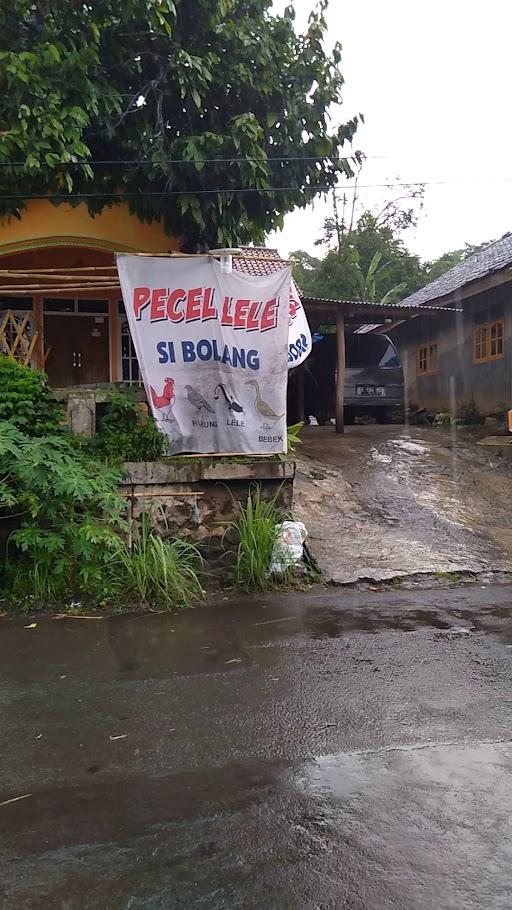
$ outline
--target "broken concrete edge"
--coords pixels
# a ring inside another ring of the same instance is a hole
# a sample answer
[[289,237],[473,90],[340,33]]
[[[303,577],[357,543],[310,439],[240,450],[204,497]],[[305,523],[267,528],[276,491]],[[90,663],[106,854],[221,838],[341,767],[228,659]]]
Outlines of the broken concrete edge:
[[199,483],[203,481],[225,483],[232,481],[258,482],[265,481],[293,480],[296,468],[295,462],[258,460],[245,463],[234,462],[230,463],[194,461],[189,463],[172,464],[168,462],[125,462],[124,467],[124,475],[121,485],[127,486],[151,484],[156,485],[188,484]]
[[383,589],[418,587],[426,588],[441,587],[456,587],[471,584],[499,585],[512,583],[512,570],[486,568],[473,570],[463,569],[449,571],[401,573],[397,572],[387,575],[382,574],[377,577],[366,575],[352,578],[346,581],[333,579],[321,574],[320,580],[325,586],[346,589],[353,589],[371,587]]

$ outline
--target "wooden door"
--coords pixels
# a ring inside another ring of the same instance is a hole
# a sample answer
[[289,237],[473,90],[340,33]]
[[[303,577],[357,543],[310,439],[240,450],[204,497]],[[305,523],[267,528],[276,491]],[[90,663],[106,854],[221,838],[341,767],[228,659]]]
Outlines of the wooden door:
[[89,385],[102,382],[108,382],[110,377],[109,362],[109,321],[107,316],[61,315],[44,315],[44,331],[45,345],[51,348],[46,364],[46,369],[51,385],[56,388],[80,385]]

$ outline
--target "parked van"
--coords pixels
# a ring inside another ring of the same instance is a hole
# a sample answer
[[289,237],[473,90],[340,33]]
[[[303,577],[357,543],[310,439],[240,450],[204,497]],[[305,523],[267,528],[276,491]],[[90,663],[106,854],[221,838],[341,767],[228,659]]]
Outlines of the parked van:
[[347,422],[358,413],[372,413],[380,423],[388,419],[393,409],[403,406],[403,396],[404,386],[403,373],[396,349],[389,338],[384,335],[366,334],[347,334],[345,340],[346,358],[345,381],[345,405]]
[[[393,410],[403,406],[403,373],[396,349],[387,335],[347,333],[345,337],[346,360],[345,379],[345,418],[348,423],[357,416],[369,415],[375,417],[379,423],[389,419]],[[334,416],[335,404],[336,362],[336,335],[328,334],[314,344],[311,356],[305,361],[305,416],[314,415],[322,424]],[[293,413],[295,394],[293,390],[289,402],[289,410]]]

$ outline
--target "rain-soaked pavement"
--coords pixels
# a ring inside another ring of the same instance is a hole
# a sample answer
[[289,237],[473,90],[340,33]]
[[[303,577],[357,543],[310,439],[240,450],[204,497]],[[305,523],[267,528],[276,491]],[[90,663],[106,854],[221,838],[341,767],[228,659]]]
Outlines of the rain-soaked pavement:
[[98,619],[25,619],[0,621],[1,782],[0,787],[0,906],[6,910],[162,910],[173,908],[300,910],[510,910],[512,901],[512,587],[475,585],[438,590],[368,592],[331,589],[216,604],[177,615],[137,615]]
[[347,427],[345,436],[336,436],[332,427],[305,427],[303,442],[298,451],[298,471],[295,488],[295,511],[308,527],[311,549],[326,577],[336,583],[352,583],[362,578],[380,580],[416,574],[509,572],[512,568],[512,450],[508,447],[489,447],[478,444],[485,431],[371,425]]

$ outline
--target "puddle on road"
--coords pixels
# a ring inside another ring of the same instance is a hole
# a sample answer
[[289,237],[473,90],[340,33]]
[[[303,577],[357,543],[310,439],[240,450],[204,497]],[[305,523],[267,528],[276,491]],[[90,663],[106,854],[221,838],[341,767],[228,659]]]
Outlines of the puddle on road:
[[236,671],[243,665],[253,663],[239,640],[235,640],[220,625],[216,628],[198,624],[182,616],[167,614],[153,616],[113,617],[108,620],[108,643],[117,661],[120,675],[127,678],[141,679],[150,678],[166,678],[177,674],[195,675],[204,673]]
[[305,630],[311,639],[331,638],[339,638],[356,632],[371,633],[375,634],[384,630],[406,632],[413,632],[423,627],[429,627],[436,630],[449,630],[452,625],[450,621],[444,619],[434,610],[410,610],[400,613],[385,614],[382,610],[377,613],[371,608],[361,607],[358,611],[348,612],[325,608],[316,608],[308,610],[304,617]]
[[209,811],[239,810],[263,799],[268,790],[287,778],[288,763],[283,760],[255,760],[250,764],[236,764],[188,770],[162,777],[135,777],[123,778],[98,775],[80,785],[42,787],[21,804],[13,804],[13,810],[0,813],[0,835],[11,842],[15,841],[18,850],[31,852],[44,844],[45,850],[69,850],[72,846],[115,841],[118,846],[128,843],[135,837],[157,825],[174,825],[199,818]]
[[419,781],[425,790],[429,787],[449,791],[472,790],[480,775],[506,774],[507,781],[511,773],[512,744],[508,742],[426,742],[416,744],[392,745],[380,749],[321,756],[306,765],[297,777],[296,783],[301,791],[328,802],[334,798],[342,801],[349,797],[370,795],[373,802],[382,798],[387,801],[390,791],[404,794],[404,788],[417,785]]
[[479,632],[491,634],[507,644],[512,642],[512,605],[509,607],[483,607],[477,611],[459,609],[453,610],[454,621],[458,620],[464,622],[474,632]]

